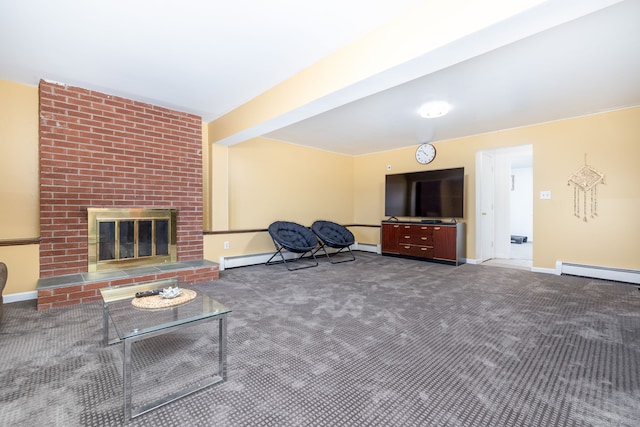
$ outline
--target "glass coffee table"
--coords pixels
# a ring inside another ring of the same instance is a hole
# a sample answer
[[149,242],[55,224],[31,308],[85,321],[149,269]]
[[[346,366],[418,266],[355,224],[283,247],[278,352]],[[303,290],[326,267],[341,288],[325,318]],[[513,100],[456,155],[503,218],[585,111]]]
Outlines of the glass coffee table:
[[[123,382],[124,416],[126,421],[158,407],[217,383],[225,381],[227,376],[226,368],[227,336],[226,316],[231,310],[204,294],[196,291],[195,298],[185,303],[162,309],[149,309],[136,307],[131,303],[137,292],[173,287],[178,284],[176,279],[168,279],[143,284],[109,287],[100,289],[103,300],[103,340],[105,345],[123,343]],[[195,324],[218,320],[218,369],[214,375],[173,393],[137,408],[132,408],[132,359],[133,343],[164,334]],[[114,326],[116,338],[109,340],[110,325]]]

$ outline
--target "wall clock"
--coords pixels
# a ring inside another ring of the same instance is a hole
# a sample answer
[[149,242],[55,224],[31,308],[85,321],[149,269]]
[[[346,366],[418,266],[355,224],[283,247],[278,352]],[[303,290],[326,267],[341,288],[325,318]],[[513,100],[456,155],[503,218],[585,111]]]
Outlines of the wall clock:
[[435,159],[436,153],[436,149],[432,144],[428,143],[422,143],[417,149],[415,155],[417,161],[421,164],[427,164],[431,162]]

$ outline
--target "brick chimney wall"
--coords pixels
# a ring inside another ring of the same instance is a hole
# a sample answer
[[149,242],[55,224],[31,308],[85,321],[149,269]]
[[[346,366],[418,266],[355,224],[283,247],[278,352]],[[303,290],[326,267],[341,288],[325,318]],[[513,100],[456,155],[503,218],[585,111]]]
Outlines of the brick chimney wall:
[[178,210],[177,223],[177,248],[178,262],[203,259],[202,140],[202,122],[199,116],[172,110],[80,88],[40,81],[40,278],[86,272],[88,263],[87,207],[117,207],[174,208]]

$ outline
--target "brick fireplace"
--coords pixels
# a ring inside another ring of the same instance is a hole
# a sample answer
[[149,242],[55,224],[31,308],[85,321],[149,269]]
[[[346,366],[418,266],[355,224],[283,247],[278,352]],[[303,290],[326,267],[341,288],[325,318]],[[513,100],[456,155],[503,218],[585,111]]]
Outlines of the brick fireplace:
[[[203,260],[202,139],[201,119],[197,116],[76,87],[40,81],[40,278],[38,286],[38,310],[100,299],[96,289],[107,286],[139,282],[177,276],[182,283],[191,284],[218,279],[218,265]],[[88,213],[89,208],[173,209],[176,213],[177,263],[159,265],[157,269],[149,267],[116,271],[107,275],[89,272]]]

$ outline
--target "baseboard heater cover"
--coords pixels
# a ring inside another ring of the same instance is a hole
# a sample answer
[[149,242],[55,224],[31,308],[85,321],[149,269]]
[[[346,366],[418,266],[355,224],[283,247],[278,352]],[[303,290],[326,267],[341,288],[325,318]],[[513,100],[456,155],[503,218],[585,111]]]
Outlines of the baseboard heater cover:
[[[260,254],[243,255],[227,257],[220,257],[219,268],[220,270],[224,270],[230,268],[242,267],[246,266],[262,264],[266,263],[274,253],[262,253]],[[286,260],[291,260],[299,257],[300,254],[288,252],[282,252]],[[278,255],[276,260],[281,260]],[[319,252],[316,256],[320,256]]]
[[[219,267],[220,271],[230,268],[262,264],[266,263],[273,254],[272,252],[268,253],[265,253],[224,257],[219,257]],[[355,250],[380,254],[380,245],[372,244],[355,243],[350,249]],[[299,254],[288,252],[283,253],[287,260],[299,257]],[[337,252],[337,249],[331,248],[325,248],[329,254]],[[324,252],[320,251],[315,256],[324,256]]]
[[369,252],[379,254],[381,254],[381,247],[379,244],[361,243],[354,243],[356,244],[351,247],[353,249],[351,250],[356,250],[365,252]]
[[38,296],[37,291],[30,291],[26,292],[10,294],[3,295],[3,300],[4,304],[22,301],[33,300],[37,300]]
[[[274,253],[259,253],[261,254],[242,255],[226,257],[220,257],[219,262],[220,270],[224,270],[229,268],[233,268],[253,265],[262,264],[266,263],[273,254]],[[295,258],[298,254],[288,252],[284,252],[283,255],[287,260]]]
[[567,263],[563,262],[561,268],[561,274],[565,274],[588,277],[638,284],[640,284],[640,270],[624,269],[609,267]]

